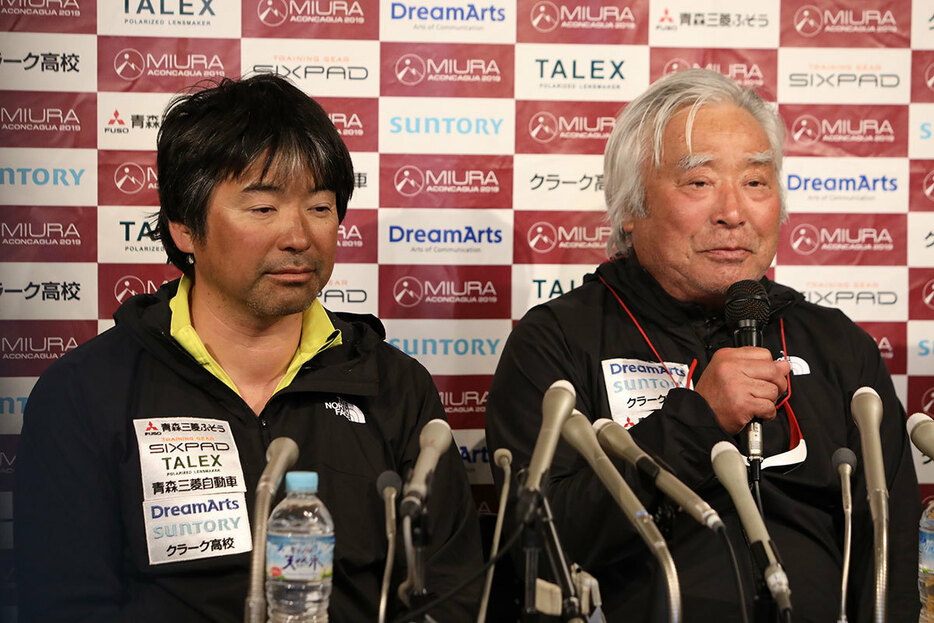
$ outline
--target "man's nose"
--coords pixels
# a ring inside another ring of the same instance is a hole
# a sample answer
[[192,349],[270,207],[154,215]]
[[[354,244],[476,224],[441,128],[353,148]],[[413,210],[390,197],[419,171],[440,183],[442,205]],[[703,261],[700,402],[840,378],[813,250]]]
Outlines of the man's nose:
[[741,184],[728,183],[721,186],[719,199],[715,216],[717,224],[721,224],[729,227],[737,227],[743,225],[746,219],[744,198],[742,192]]

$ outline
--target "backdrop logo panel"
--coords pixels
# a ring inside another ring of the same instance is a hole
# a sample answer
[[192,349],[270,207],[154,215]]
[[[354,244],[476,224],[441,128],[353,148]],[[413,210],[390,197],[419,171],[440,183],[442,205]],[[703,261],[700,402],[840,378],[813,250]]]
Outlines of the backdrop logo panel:
[[[29,394],[36,379],[32,377],[0,377],[0,435],[18,435],[21,431],[23,414]],[[0,353],[6,350],[0,345]]]
[[864,267],[857,275],[851,267],[839,266],[823,266],[819,272],[809,266],[788,266],[780,265],[775,268],[776,279],[780,282],[789,285],[803,293],[807,301],[822,306],[838,308],[855,321],[896,321],[905,319],[908,312],[908,273],[906,267]]
[[934,104],[911,104],[909,113],[910,121],[909,158],[934,158]]
[[511,315],[512,319],[520,319],[528,310],[536,305],[543,303],[562,295],[582,284],[583,275],[594,271],[594,264],[579,265],[567,264],[513,264],[512,271],[513,297]]
[[29,319],[48,320],[60,319],[71,320],[88,320],[94,318],[96,305],[95,296],[97,285],[96,264],[83,262],[64,262],[8,263],[0,263],[0,320],[25,320]]
[[912,160],[910,164],[910,210],[934,210],[934,160]]
[[379,115],[380,151],[384,153],[473,154],[497,155],[514,152],[515,128],[515,118],[513,101],[504,99],[424,98],[383,97],[380,101]]
[[779,71],[778,98],[782,103],[827,104],[846,102],[854,104],[908,104],[910,93],[910,49],[862,49],[780,48],[779,53]]
[[350,151],[376,152],[378,148],[378,98],[320,98],[315,95],[315,100],[327,111],[329,118],[334,125],[346,145]]
[[605,212],[604,191],[603,160],[602,155],[565,155],[547,154],[537,155],[517,154],[514,158],[514,204],[516,210],[542,209],[565,210],[571,205],[580,210],[593,210],[601,213]]
[[386,319],[385,323],[389,343],[418,360],[429,370],[438,375],[455,374],[488,375],[493,374],[512,324],[507,320],[462,319],[457,320],[439,319]]
[[934,213],[917,211],[908,213],[908,265],[915,267],[929,267],[934,268]]
[[795,214],[790,215],[789,221],[783,225],[780,231],[777,261],[782,264],[795,265],[896,265],[905,264],[907,256],[907,216],[903,214],[863,214],[856,224],[850,214]]
[[910,320],[934,320],[934,269],[928,268],[918,268],[910,267],[909,272],[910,300],[908,316]]
[[93,123],[96,113],[96,97],[92,94],[82,93],[30,92],[13,91],[4,93],[3,100],[0,104],[0,147],[94,148],[96,144]]
[[217,81],[226,76],[237,77],[241,74],[240,53],[240,41],[235,39],[202,39],[151,37],[143,38],[108,37],[100,36],[98,40],[100,64],[98,74],[99,87],[103,91],[118,91],[174,93],[203,80]]
[[453,428],[483,428],[485,424],[485,415],[488,396],[488,389],[492,380],[492,376],[486,375],[434,375],[433,379],[437,387],[440,398],[449,422]]
[[596,212],[515,211],[515,250],[514,259],[516,263],[567,264],[598,264],[606,259],[606,244],[612,229],[607,225],[604,214]]
[[522,44],[515,45],[516,67],[516,98],[538,100],[572,100],[618,102],[631,100],[649,86],[647,46],[623,45]]
[[379,166],[379,154],[372,152],[353,152],[351,156],[353,165],[355,182],[353,195],[349,204],[349,208],[360,207],[374,207],[378,205],[378,200],[380,183]]
[[764,99],[774,101],[777,93],[777,54],[775,50],[742,49],[707,49],[701,50],[682,48],[653,48],[650,52],[650,80],[654,81],[666,75],[687,69],[696,68],[708,69],[722,74],[733,80],[743,87],[752,88]]
[[906,212],[908,203],[908,172],[907,161],[899,158],[828,158],[790,157],[784,159],[783,171],[789,209],[794,211],[811,212]]
[[622,107],[618,102],[571,102],[539,101],[516,101],[516,153],[551,153],[602,154],[607,140],[615,125],[615,120]]
[[379,31],[378,0],[242,0],[243,16],[243,37],[330,39],[376,39]]
[[381,185],[380,205],[385,207],[486,208],[498,208],[509,209],[512,205],[512,159],[506,156],[463,156],[397,155],[388,154],[380,156],[380,175],[388,182]]
[[0,5],[0,32],[17,31],[59,33],[65,32],[95,34],[96,0],[8,0]]
[[38,376],[53,362],[82,343],[97,335],[97,323],[93,320],[77,321],[55,320],[0,320],[0,375],[9,376]]
[[378,254],[378,211],[374,209],[353,208],[348,210],[344,220],[338,227],[336,258],[338,264],[345,262],[360,263],[376,263]]
[[694,48],[709,47],[712,42],[727,42],[731,48],[776,48],[779,36],[779,3],[775,1],[750,3],[742,0],[672,0],[664,3],[653,3],[650,12],[649,42],[652,46]]
[[173,265],[159,264],[99,264],[98,269],[99,289],[97,293],[98,318],[105,319],[110,318],[120,305],[132,296],[139,294],[153,294],[165,283],[179,277],[181,273]]
[[84,207],[6,206],[0,213],[0,255],[8,262],[92,262],[97,260],[96,243],[96,233],[97,213],[95,207]]
[[0,148],[0,205],[95,205],[97,201],[97,183],[96,150],[90,149]]
[[907,371],[911,374],[924,374],[930,372],[934,363],[934,324],[934,320],[910,320],[907,324]]
[[907,372],[908,360],[906,336],[906,326],[904,322],[859,322],[860,326],[871,335],[879,348],[880,354],[891,374],[903,374]]
[[406,209],[384,208],[380,210],[379,233],[379,260],[381,264],[400,264],[509,265],[512,257],[512,212],[507,210],[492,210],[457,209],[441,210],[412,208]]
[[805,47],[819,46],[832,47],[908,47],[910,34],[910,0],[876,0],[863,3],[857,8],[846,7],[832,0],[785,0],[782,5],[782,20],[781,45]]
[[242,65],[244,73],[259,72],[273,73],[286,78],[313,97],[375,97],[379,95],[379,44],[373,41],[272,39],[243,39],[242,44]]
[[912,77],[911,100],[914,102],[921,102],[934,103],[934,51],[926,51],[912,50]]
[[156,153],[152,151],[140,152],[108,151],[99,151],[98,155],[99,167],[99,188],[98,193],[101,204],[118,205],[122,204],[148,206],[159,206],[156,161]]
[[555,43],[618,44],[647,44],[648,0],[632,0],[626,3],[547,0],[519,0],[517,4],[517,40],[521,42]]
[[115,10],[117,3],[104,0],[98,7],[98,33],[104,35],[132,36],[141,37],[151,36],[178,37],[239,38],[241,16],[239,3],[219,0],[123,0],[119,4],[121,10]]
[[460,0],[387,0],[380,3],[380,39],[384,41],[397,41],[420,42],[443,41],[473,43],[514,43],[516,35],[516,3],[498,0],[482,4]]
[[166,255],[162,243],[151,239],[154,216],[159,209],[155,207],[119,206],[102,206],[98,210],[98,261],[109,263],[160,263],[166,261]]
[[31,33],[9,33],[4,33],[2,44],[2,60],[0,64],[0,89],[22,91],[95,92],[97,86],[94,81],[97,65],[96,36],[80,34],[57,34],[54,39],[55,45],[51,49],[47,35]]
[[380,291],[379,317],[386,318],[504,318],[510,313],[510,266],[460,266],[453,269],[447,266],[410,266],[386,265],[379,268],[379,283],[384,284]]
[[381,69],[382,82],[380,94],[402,96],[483,97],[512,97],[514,64],[513,45],[495,45],[411,44],[383,43],[381,47],[382,64]]
[[376,315],[379,303],[377,296],[379,289],[378,267],[374,264],[356,264],[348,263],[344,265],[337,263],[326,287],[319,294],[319,299],[329,310]]
[[97,125],[97,139],[99,149],[116,150],[151,150],[156,144],[156,139],[163,112],[173,96],[166,93],[141,93],[103,92],[98,95]]
[[780,105],[779,110],[786,123],[785,154],[791,156],[874,156],[903,157],[907,155],[909,130],[908,111],[905,106]]

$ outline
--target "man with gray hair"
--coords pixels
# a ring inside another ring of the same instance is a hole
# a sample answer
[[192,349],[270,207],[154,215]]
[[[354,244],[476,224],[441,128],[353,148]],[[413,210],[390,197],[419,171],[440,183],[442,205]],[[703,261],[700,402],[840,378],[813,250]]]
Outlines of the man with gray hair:
[[[605,157],[606,201],[613,231],[608,247],[610,257],[574,291],[530,310],[510,335],[491,386],[486,416],[489,448],[509,447],[517,465],[528,464],[541,424],[539,407],[543,393],[557,379],[568,379],[577,391],[577,408],[592,420],[609,417],[626,427],[641,448],[666,464],[685,483],[703,497],[722,515],[744,579],[745,607],[755,621],[773,621],[777,617],[728,494],[714,477],[709,453],[716,443],[727,440],[748,455],[745,429],[755,417],[763,423],[763,462],[756,486],[766,525],[789,577],[795,621],[834,621],[839,612],[842,565],[843,517],[839,480],[830,458],[838,447],[859,448],[859,435],[848,409],[854,390],[869,385],[881,395],[885,413],[881,427],[885,471],[891,496],[888,621],[917,620],[918,600],[915,576],[920,498],[901,406],[873,339],[839,311],[811,304],[798,292],[764,277],[773,259],[785,210],[780,178],[783,125],[773,108],[715,71],[689,70],[662,78],[624,109],[608,142]],[[598,578],[608,620],[659,621],[668,617],[663,573],[587,464],[569,445],[559,443],[547,480],[547,494],[567,556]],[[739,621],[740,609],[727,550],[715,536],[666,502],[644,477],[619,460],[615,465],[661,525],[678,571],[685,621]],[[869,620],[873,612],[873,528],[865,495],[855,495],[852,566],[847,610],[851,621]],[[724,317],[727,289],[744,279],[761,283],[771,303],[760,346],[734,347],[733,332]],[[865,472],[857,467],[853,491],[865,491]]]

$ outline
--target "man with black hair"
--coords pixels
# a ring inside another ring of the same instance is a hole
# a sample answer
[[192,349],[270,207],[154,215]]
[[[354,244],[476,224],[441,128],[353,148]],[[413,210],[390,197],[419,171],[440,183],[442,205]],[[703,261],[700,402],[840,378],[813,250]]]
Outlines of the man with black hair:
[[[265,450],[273,438],[287,436],[297,440],[301,455],[293,469],[319,472],[320,494],[335,520],[333,583],[329,612],[331,622],[375,621],[386,548],[383,505],[374,483],[385,469],[404,473],[417,459],[419,431],[428,420],[445,416],[430,374],[416,361],[384,342],[384,328],[374,316],[328,312],[316,298],[333,270],[338,231],[355,183],[350,155],[321,106],[286,80],[268,74],[228,81],[176,98],[165,113],[158,140],[159,215],[155,231],[172,263],[185,274],[154,293],[131,297],[115,314],[116,326],[55,362],[37,382],[26,407],[17,468],[15,531],[20,614],[23,621],[242,621],[248,578],[255,485],[265,465]],[[437,596],[464,580],[481,562],[478,525],[465,472],[456,451],[441,457],[428,507],[429,543],[426,550],[428,589]],[[473,618],[480,587],[474,582],[431,612],[441,621],[465,621]],[[392,576],[391,597],[402,579],[404,566],[400,557]]]

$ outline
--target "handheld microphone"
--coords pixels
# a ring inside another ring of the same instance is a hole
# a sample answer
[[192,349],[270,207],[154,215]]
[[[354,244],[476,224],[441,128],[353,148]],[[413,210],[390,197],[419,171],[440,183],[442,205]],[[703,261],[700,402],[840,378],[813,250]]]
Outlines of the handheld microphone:
[[764,523],[750,492],[748,484],[745,463],[737,448],[728,441],[720,441],[711,449],[711,460],[715,474],[729,494],[737,510],[740,520],[747,535],[754,560],[759,566],[772,596],[781,611],[791,611],[790,591],[787,576],[778,559]]
[[[751,346],[762,347],[762,329],[769,320],[770,303],[764,288],[757,280],[743,280],[734,283],[728,288],[726,296],[725,317],[727,324],[733,328],[733,338],[734,346],[739,347]],[[750,463],[753,479],[758,480],[761,467],[763,443],[761,421],[755,417],[748,425],[747,431]]]
[[856,457],[852,450],[846,447],[841,447],[836,450],[832,456],[832,464],[840,476],[842,496],[842,506],[844,514],[844,542],[843,561],[841,581],[841,595],[839,623],[848,623],[845,610],[851,546],[852,514],[852,499],[850,478],[856,466]]
[[879,428],[881,424],[883,407],[880,397],[871,387],[860,387],[854,394],[851,400],[851,413],[859,431],[869,505],[874,527],[875,589],[876,593],[875,614],[876,621],[881,622],[885,620],[887,584],[887,564],[888,492],[886,483]]
[[541,489],[541,482],[545,473],[551,465],[564,422],[570,414],[576,404],[576,393],[571,383],[565,380],[559,380],[554,382],[544,394],[542,402],[542,422],[527,471],[527,476],[517,506],[517,516],[523,521],[527,521],[535,507],[535,500]]
[[403,516],[417,517],[422,511],[428,494],[428,479],[436,467],[442,454],[447,450],[451,443],[452,437],[451,429],[448,423],[442,419],[432,419],[423,427],[419,436],[420,451],[411,475],[403,490],[404,496],[400,505],[400,511]]
[[912,442],[919,451],[929,458],[934,458],[934,422],[926,413],[918,412],[909,417],[906,423],[907,430]]
[[271,503],[286,471],[297,461],[299,450],[295,441],[287,437],[278,437],[269,444],[266,454],[267,463],[257,483],[253,522],[254,529],[249,590],[246,600],[244,619],[246,623],[261,623],[266,621],[265,593],[264,589],[267,525]]
[[396,512],[395,503],[396,497],[402,486],[401,478],[395,471],[386,470],[378,477],[376,485],[378,491],[384,502],[385,510],[385,528],[387,540],[387,554],[381,588],[378,615],[378,622],[383,623],[386,618],[389,585],[395,552],[396,530]]
[[662,468],[645,452],[637,445],[628,431],[616,422],[607,418],[601,418],[593,423],[600,446],[609,454],[623,459],[636,468],[650,476],[659,489],[697,521],[715,531],[724,529],[723,523],[716,511],[705,501],[670,472]]

